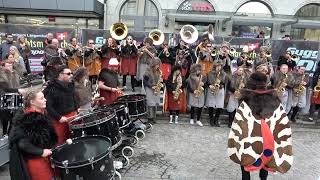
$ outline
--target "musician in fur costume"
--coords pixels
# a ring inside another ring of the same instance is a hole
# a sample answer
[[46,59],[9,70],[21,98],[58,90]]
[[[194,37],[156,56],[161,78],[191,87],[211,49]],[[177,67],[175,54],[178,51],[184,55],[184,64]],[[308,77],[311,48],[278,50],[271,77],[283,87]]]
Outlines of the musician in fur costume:
[[199,64],[193,64],[190,69],[190,74],[187,80],[186,79],[187,87],[188,100],[188,104],[191,108],[190,117],[190,124],[194,125],[194,117],[196,114],[196,124],[200,126],[204,126],[200,120],[203,106],[204,106],[204,100],[205,102],[204,94],[204,90],[205,78],[201,73],[201,65]]
[[230,95],[228,103],[227,108],[226,107],[229,116],[228,127],[230,128],[232,124],[232,122],[236,113],[236,109],[238,108],[239,104],[240,93],[242,88],[244,88],[244,86],[246,82],[248,77],[244,70],[243,66],[240,66],[234,73],[232,76],[232,78],[228,81],[227,90]]
[[[219,117],[221,113],[224,106],[225,88],[224,88],[227,81],[227,76],[223,69],[222,69],[223,64],[222,60],[216,60],[213,65],[213,69],[209,72],[206,78],[206,84],[205,82],[206,87],[205,106],[209,108],[209,112],[210,124],[212,126],[220,127],[219,122]],[[213,116],[214,114],[214,110],[215,112],[215,116]]]
[[10,175],[12,180],[51,180],[54,176],[53,170],[50,165],[49,156],[52,154],[51,149],[57,144],[57,135],[50,120],[44,114],[44,110],[46,106],[46,99],[41,91],[29,91],[25,97],[25,107],[24,111],[21,115],[10,133],[9,139],[10,143]]
[[157,51],[153,45],[153,41],[151,38],[147,37],[144,41],[144,46],[139,49],[138,52],[139,60],[138,58],[137,68],[137,72],[136,79],[141,82],[142,79],[143,81],[143,77],[145,73],[145,72],[153,61],[153,57],[156,57]]
[[293,123],[294,122],[297,120],[295,118],[298,113],[300,109],[305,107],[307,103],[307,90],[310,85],[309,78],[309,74],[306,74],[305,71],[305,67],[303,66],[298,66],[297,70],[298,71],[293,73],[293,77],[295,81],[294,80],[292,99],[292,113],[290,119]]
[[268,175],[268,171],[275,172],[286,173],[291,167],[293,162],[292,143],[291,130],[289,121],[284,108],[277,96],[276,92],[272,89],[268,90],[266,85],[267,79],[266,75],[259,73],[253,73],[250,77],[245,87],[241,92],[240,104],[238,108],[229,134],[228,145],[228,154],[231,160],[241,165],[242,175],[243,180],[250,180],[250,171],[256,171],[260,170],[260,180],[266,180]]
[[261,46],[260,48],[260,52],[258,56],[254,62],[254,68],[260,64],[262,64],[262,63],[267,65],[268,69],[268,73],[271,77],[274,73],[274,71],[272,63],[273,60],[272,60],[270,48],[269,48],[265,46]]
[[151,123],[156,123],[155,119],[156,117],[156,113],[157,107],[160,103],[160,90],[163,86],[162,73],[160,69],[161,60],[158,58],[154,58],[150,65],[150,66],[146,71],[143,77],[143,84],[146,95],[147,101],[148,117],[148,121]]
[[280,68],[280,71],[276,72],[271,78],[272,87],[276,89],[279,97],[285,109],[286,113],[289,113],[290,110],[292,105],[292,90],[294,83],[294,79],[291,73],[289,72],[288,71],[288,65],[286,64],[282,64]]
[[183,84],[182,70],[181,66],[174,66],[166,82],[166,87],[168,99],[166,100],[168,100],[167,105],[168,103],[168,108],[170,116],[170,120],[169,123],[172,124],[174,115],[175,115],[174,121],[177,125],[178,123],[178,117],[183,104],[182,100],[183,92],[184,85]]

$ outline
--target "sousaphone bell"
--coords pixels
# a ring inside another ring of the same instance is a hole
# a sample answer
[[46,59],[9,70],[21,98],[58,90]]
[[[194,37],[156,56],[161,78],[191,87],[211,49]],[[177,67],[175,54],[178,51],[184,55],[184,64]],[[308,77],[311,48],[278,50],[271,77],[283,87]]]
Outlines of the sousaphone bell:
[[164,34],[161,30],[157,29],[153,29],[155,30],[150,31],[148,36],[153,40],[153,45],[160,45],[164,42],[165,38]]
[[181,39],[185,42],[189,44],[191,44],[197,41],[198,37],[198,31],[194,26],[190,25],[184,25],[181,29],[179,34],[180,34]]
[[124,23],[118,22],[120,23],[114,23],[110,28],[110,33],[111,37],[115,39],[116,40],[123,40],[128,34],[128,28]]

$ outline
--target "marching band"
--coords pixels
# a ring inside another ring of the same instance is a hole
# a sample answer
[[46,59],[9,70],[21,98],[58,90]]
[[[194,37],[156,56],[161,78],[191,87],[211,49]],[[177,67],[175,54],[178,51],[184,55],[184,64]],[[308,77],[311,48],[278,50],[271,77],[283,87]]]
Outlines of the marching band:
[[[245,86],[248,77],[254,72],[261,72],[267,75],[268,89],[275,89],[287,113],[291,113],[291,120],[295,123],[295,118],[300,109],[304,108],[307,103],[307,90],[311,83],[309,75],[305,73],[305,66],[296,67],[297,56],[287,52],[279,58],[278,68],[274,68],[274,62],[270,48],[266,46],[260,46],[258,57],[254,58],[249,56],[249,46],[244,46],[240,55],[236,60],[235,49],[231,47],[230,42],[225,41],[220,45],[215,45],[212,31],[209,27],[207,32],[202,35],[200,42],[195,48],[191,48],[198,39],[198,31],[193,25],[186,25],[181,28],[179,44],[174,47],[170,47],[162,32],[158,29],[152,30],[139,47],[133,36],[128,34],[128,27],[122,23],[116,23],[111,26],[110,31],[111,36],[101,48],[97,48],[93,40],[89,39],[86,46],[81,47],[78,43],[76,38],[70,38],[70,44],[63,50],[68,57],[66,63],[71,70],[75,71],[80,67],[86,67],[92,88],[97,83],[101,95],[104,99],[101,104],[112,104],[122,91],[127,89],[127,76],[131,76],[131,88],[134,93],[136,86],[142,86],[146,93],[148,101],[152,99],[149,104],[153,107],[159,103],[160,91],[164,90],[164,109],[170,113],[170,123],[178,123],[179,112],[186,112],[186,107],[190,107],[190,124],[196,123],[202,127],[200,119],[203,108],[207,107],[211,126],[219,126],[219,118],[224,108],[229,116],[228,126],[230,127],[235,115],[235,111],[239,104],[240,92]],[[152,72],[161,72],[161,87],[157,83]],[[150,108],[149,119],[154,122],[155,109]],[[118,75],[122,75],[122,89],[118,81]],[[317,85],[312,85],[317,92]],[[113,64],[116,59],[117,63]]]

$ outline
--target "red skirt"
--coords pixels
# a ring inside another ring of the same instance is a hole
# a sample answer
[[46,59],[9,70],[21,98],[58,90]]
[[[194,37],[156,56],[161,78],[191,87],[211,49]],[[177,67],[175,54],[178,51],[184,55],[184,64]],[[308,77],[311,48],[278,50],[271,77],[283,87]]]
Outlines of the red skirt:
[[174,98],[174,94],[172,92],[168,92],[168,110],[176,111],[177,110],[181,110],[182,108],[182,92],[180,95],[178,99],[176,101]]
[[[58,139],[57,146],[65,143],[68,138],[70,138],[71,134],[69,128],[69,124],[67,123],[60,123],[59,120],[54,120],[53,125],[58,137]],[[72,112],[70,113],[69,113],[63,116],[67,117],[71,117],[77,115],[77,112]]]
[[105,58],[101,59],[101,69],[106,68],[108,68],[110,58]]
[[137,69],[137,57],[131,57],[127,58],[123,57],[121,59],[120,67],[120,71],[121,75],[136,75]]
[[169,75],[170,75],[172,66],[171,64],[163,63],[160,65],[160,68],[163,74],[163,79],[166,80],[167,80]]
[[53,169],[51,167],[50,162],[48,158],[38,157],[40,158],[34,158],[26,160],[26,163],[27,167],[31,180],[51,180],[54,175]]
[[109,91],[101,90],[100,91],[100,96],[105,98],[103,99],[105,100],[100,101],[100,105],[108,105],[112,104],[116,102],[118,97],[118,93]]

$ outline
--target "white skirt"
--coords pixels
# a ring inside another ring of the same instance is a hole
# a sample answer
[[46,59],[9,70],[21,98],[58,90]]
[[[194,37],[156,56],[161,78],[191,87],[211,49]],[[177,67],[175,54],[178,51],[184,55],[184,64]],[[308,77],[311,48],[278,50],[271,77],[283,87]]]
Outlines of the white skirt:
[[224,108],[224,103],[225,93],[224,88],[220,89],[219,89],[218,93],[216,95],[212,94],[210,90],[208,89],[206,93],[206,99],[205,97],[206,101],[205,104],[207,107],[220,108]]

